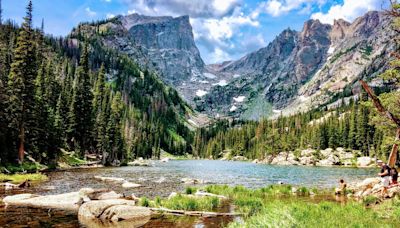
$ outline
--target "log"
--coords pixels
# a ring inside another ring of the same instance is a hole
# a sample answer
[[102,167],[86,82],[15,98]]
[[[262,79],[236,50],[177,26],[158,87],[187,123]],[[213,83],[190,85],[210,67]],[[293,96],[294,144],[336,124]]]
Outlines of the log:
[[395,167],[395,166],[397,160],[398,148],[398,143],[397,143],[400,139],[400,128],[398,128],[396,132],[396,134],[395,143],[393,144],[391,152],[389,156],[388,165],[391,167]]
[[197,216],[202,217],[219,217],[240,216],[243,214],[237,213],[224,213],[216,212],[196,211],[189,211],[179,210],[175,210],[164,208],[150,208],[151,211],[159,213],[165,213],[175,215]]
[[375,106],[380,114],[387,118],[395,124],[396,124],[397,128],[395,142],[392,147],[392,149],[388,159],[388,164],[390,167],[394,167],[397,159],[398,146],[398,142],[400,139],[400,119],[396,116],[387,110],[381,103],[379,99],[374,93],[373,91],[364,80],[359,80],[360,83],[369,96],[372,100]]

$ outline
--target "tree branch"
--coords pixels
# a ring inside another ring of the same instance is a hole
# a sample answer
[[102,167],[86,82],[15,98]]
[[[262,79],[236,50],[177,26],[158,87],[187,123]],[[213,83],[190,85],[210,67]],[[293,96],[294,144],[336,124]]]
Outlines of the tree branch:
[[379,99],[374,93],[372,89],[369,87],[367,83],[362,80],[359,80],[360,83],[369,96],[372,100],[379,113],[387,118],[395,124],[396,124],[397,127],[400,128],[400,119],[390,112],[384,108]]

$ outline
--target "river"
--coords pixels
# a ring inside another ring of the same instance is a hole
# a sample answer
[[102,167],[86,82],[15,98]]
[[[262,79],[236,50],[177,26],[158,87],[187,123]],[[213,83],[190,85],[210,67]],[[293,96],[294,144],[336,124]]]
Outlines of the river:
[[[302,186],[324,188],[331,188],[337,185],[338,180],[342,178],[351,183],[376,175],[378,169],[369,169],[334,167],[277,166],[271,165],[255,164],[247,162],[240,162],[205,160],[177,160],[164,163],[157,162],[151,167],[120,167],[76,169],[48,173],[49,181],[38,184],[23,192],[31,192],[39,194],[55,194],[76,191],[83,187],[102,188],[107,188],[129,195],[133,193],[139,197],[145,196],[151,198],[157,196],[167,197],[172,192],[179,192],[184,190],[186,186],[180,182],[180,178],[192,178],[204,180],[209,184],[217,184],[240,185],[251,188],[257,188],[272,184],[281,183]],[[0,227],[14,226],[43,227],[80,227],[75,215],[55,211],[51,212],[44,210],[20,208],[7,208],[0,206]],[[231,221],[212,219],[177,219],[169,217],[154,219],[147,227],[194,227],[220,227]],[[142,187],[130,190],[123,189],[120,185],[113,185],[93,179],[95,175],[111,177],[121,177],[129,181],[143,185]],[[9,194],[0,192],[1,196]]]

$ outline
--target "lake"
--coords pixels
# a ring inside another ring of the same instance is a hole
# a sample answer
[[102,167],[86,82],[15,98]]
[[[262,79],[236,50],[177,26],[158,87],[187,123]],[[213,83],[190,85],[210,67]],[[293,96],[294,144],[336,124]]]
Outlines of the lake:
[[[82,187],[107,188],[129,195],[133,193],[139,197],[145,196],[150,197],[161,196],[166,197],[172,192],[184,191],[186,185],[181,183],[180,178],[193,178],[203,180],[210,184],[242,185],[251,188],[257,188],[272,184],[280,183],[302,186],[325,188],[331,188],[337,185],[338,180],[342,178],[351,183],[372,176],[376,176],[378,169],[370,169],[335,167],[278,166],[274,165],[255,164],[248,162],[241,162],[206,160],[175,160],[165,163],[155,161],[155,165],[151,167],[138,167],[134,166],[79,169],[52,172],[48,173],[49,181],[34,186],[23,192],[32,192],[40,194],[53,194],[77,191]],[[9,225],[15,226],[19,225],[33,227],[49,226],[80,227],[79,223],[74,215],[54,211],[49,217],[49,212],[45,210],[18,208],[10,208],[0,207],[0,228]],[[124,189],[118,184],[113,184],[102,182],[93,178],[95,176],[121,177],[129,181],[143,185],[142,187],[129,190]],[[216,227],[223,226],[227,221],[221,221],[210,219],[196,219],[192,218],[188,221],[184,220],[185,227]],[[164,218],[151,221],[159,227],[180,226],[181,219]],[[4,192],[0,194],[4,196]]]

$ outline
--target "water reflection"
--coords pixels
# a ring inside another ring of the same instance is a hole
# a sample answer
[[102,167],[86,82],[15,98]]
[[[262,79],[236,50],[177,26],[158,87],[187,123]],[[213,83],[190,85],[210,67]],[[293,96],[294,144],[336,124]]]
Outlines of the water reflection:
[[[145,196],[152,198],[158,196],[166,197],[172,192],[182,192],[186,187],[179,179],[187,177],[205,180],[211,184],[243,185],[252,188],[257,188],[280,182],[287,184],[325,188],[330,188],[336,186],[339,179],[344,179],[349,183],[375,175],[377,171],[373,169],[290,166],[278,166],[254,164],[246,162],[208,161],[192,161],[171,161],[167,163],[158,163],[153,167],[124,167],[112,168],[78,169],[48,173],[50,181],[40,184],[34,183],[34,187],[16,192],[0,192],[0,196],[21,193],[55,194],[76,191],[84,187],[105,188],[129,195],[133,193],[138,197]],[[0,227],[86,227],[79,223],[76,215],[61,211],[44,210],[29,208],[7,207],[3,205],[0,209]],[[171,216],[152,217],[143,227],[223,227],[236,218],[221,217],[217,218],[206,218]],[[143,186],[142,187],[129,190],[122,188],[120,184],[112,184],[99,181],[92,177],[97,176],[120,177]],[[317,198],[313,200],[336,200],[330,196],[325,199]],[[345,199],[337,199],[344,203]]]

